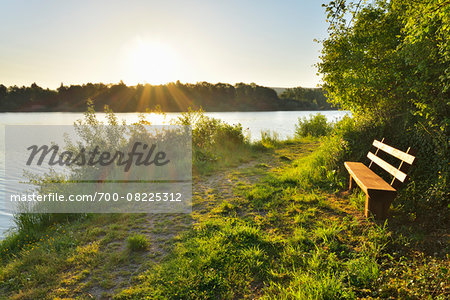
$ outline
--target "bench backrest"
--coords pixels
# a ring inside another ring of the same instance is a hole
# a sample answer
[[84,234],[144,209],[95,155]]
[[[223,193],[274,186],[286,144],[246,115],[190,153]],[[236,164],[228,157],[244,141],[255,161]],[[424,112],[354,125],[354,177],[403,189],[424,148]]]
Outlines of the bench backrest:
[[[375,153],[370,152],[366,155],[371,161],[369,165],[370,169],[374,163],[380,167],[393,176],[393,178],[390,185],[396,188],[400,185],[406,180],[407,176],[407,172],[415,160],[414,156],[410,154],[411,150],[409,147],[406,152],[396,149],[384,143],[384,137],[381,141],[375,140],[372,145],[376,148]],[[400,160],[400,163],[397,169],[389,163],[377,156],[379,149],[386,153]]]

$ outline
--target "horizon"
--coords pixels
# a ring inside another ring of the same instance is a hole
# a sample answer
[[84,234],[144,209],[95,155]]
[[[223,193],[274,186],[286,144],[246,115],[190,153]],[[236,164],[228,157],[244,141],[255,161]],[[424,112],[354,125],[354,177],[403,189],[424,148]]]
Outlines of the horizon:
[[[24,85],[25,84],[19,85],[17,84],[7,85],[1,82],[0,84],[8,88],[16,86],[17,88],[30,87],[34,84],[43,89],[56,90],[62,85],[66,87],[75,86],[84,86],[88,84],[102,84],[108,86],[118,85],[122,82],[128,87],[135,87],[139,85],[146,86],[144,85],[158,86],[162,86],[178,82],[176,81],[172,81],[165,83],[155,84],[145,83],[128,84],[121,80],[117,82],[94,82],[72,83],[67,83],[61,82],[59,86],[54,87],[42,86],[36,82],[31,82],[30,84]],[[226,82],[211,82],[204,80],[203,81],[191,82],[179,82],[184,85],[189,84],[196,84],[200,83],[205,82],[215,85],[216,84],[229,84],[234,86],[240,83],[243,83],[248,85],[253,84],[264,87],[274,89],[291,89],[295,88],[316,89],[320,89],[323,87],[319,86],[310,87],[308,86],[288,86],[290,87],[282,86],[267,86],[263,85],[253,82],[236,82],[232,83]]]
[[55,89],[62,83],[66,85],[80,85],[92,82],[114,84],[122,81],[129,86],[148,83],[156,85],[179,81],[186,83],[206,82],[215,83],[255,83],[262,86],[283,88],[298,87],[316,88],[321,80],[314,65],[318,62],[322,46],[314,40],[324,39],[327,35],[326,14],[321,1],[312,3],[305,0],[279,3],[249,1],[220,3],[196,0],[192,3],[173,1],[161,3],[136,0],[125,4],[114,1],[97,1],[93,3],[85,1],[57,3],[50,1],[31,2],[17,1],[4,4],[0,30],[3,40],[0,50],[0,83],[6,86],[29,86],[34,83],[43,88]]

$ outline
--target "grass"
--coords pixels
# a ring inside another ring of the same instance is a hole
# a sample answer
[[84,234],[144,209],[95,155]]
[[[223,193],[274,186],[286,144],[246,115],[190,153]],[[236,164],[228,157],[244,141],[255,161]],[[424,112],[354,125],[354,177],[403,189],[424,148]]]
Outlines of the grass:
[[[215,204],[211,210],[203,212],[196,220],[195,227],[187,231],[178,239],[173,252],[160,263],[137,277],[131,286],[115,296],[119,299],[162,298],[234,298],[257,297],[276,299],[347,299],[380,297],[445,299],[449,283],[445,276],[449,266],[448,257],[444,255],[434,257],[423,253],[425,259],[419,260],[410,253],[418,249],[413,247],[405,251],[404,246],[411,237],[401,237],[395,225],[368,222],[362,216],[361,193],[350,194],[351,202],[335,190],[343,185],[333,172],[326,173],[327,180],[322,180],[323,170],[315,168],[322,152],[316,151],[311,154],[306,150],[296,157],[290,148],[282,144],[274,156],[293,156],[292,162],[282,162],[279,168],[271,169],[261,181],[249,185],[241,183],[235,186],[236,197]],[[442,275],[433,278],[438,267]],[[415,270],[421,270],[421,276],[414,277]],[[429,272],[425,271],[430,264],[436,266]],[[243,174],[248,175],[250,170],[244,170]],[[405,262],[397,265],[398,260]]]
[[[283,299],[346,299],[365,298],[446,299],[449,291],[449,251],[446,234],[439,231],[425,232],[408,221],[394,208],[392,217],[385,223],[368,222],[363,216],[363,195],[357,191],[350,195],[341,192],[345,187],[345,181],[332,171],[320,167],[327,152],[319,146],[318,140],[310,137],[297,141],[282,142],[271,140],[269,150],[238,155],[246,156],[244,165],[238,160],[227,162],[198,176],[194,185],[193,213],[189,215],[94,215],[69,223],[54,225],[32,237],[20,237],[28,243],[3,251],[0,272],[0,294],[15,299],[54,298],[82,298],[97,297],[123,299],[223,299],[246,298]],[[1,246],[15,245],[13,236]]]
[[[126,288],[124,278],[128,278],[141,269],[147,267],[153,262],[159,260],[170,247],[170,241],[177,232],[185,230],[190,222],[189,215],[169,215],[164,218],[155,217],[150,221],[145,214],[99,214],[74,222],[52,226],[46,229],[39,240],[34,240],[18,251],[2,256],[0,271],[0,295],[6,295],[13,299],[44,299],[85,297],[90,294],[96,297],[112,297],[116,288]],[[148,229],[149,222],[153,222],[154,226],[164,227],[168,219],[174,219],[173,226],[160,233],[155,233]]]
[[133,234],[127,238],[127,244],[128,248],[132,251],[142,251],[148,249],[150,243],[145,235],[141,234]]

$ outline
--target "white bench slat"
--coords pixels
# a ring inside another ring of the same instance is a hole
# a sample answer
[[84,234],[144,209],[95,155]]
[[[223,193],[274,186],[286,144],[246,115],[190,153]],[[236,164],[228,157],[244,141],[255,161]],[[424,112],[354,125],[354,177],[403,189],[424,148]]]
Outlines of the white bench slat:
[[399,181],[404,182],[407,176],[405,173],[399,170],[383,160],[375,155],[371,152],[367,153],[367,157],[379,166],[392,175],[399,180]]
[[373,145],[374,146],[395,157],[411,165],[414,161],[415,157],[409,154],[397,149],[392,147],[377,140],[374,140]]

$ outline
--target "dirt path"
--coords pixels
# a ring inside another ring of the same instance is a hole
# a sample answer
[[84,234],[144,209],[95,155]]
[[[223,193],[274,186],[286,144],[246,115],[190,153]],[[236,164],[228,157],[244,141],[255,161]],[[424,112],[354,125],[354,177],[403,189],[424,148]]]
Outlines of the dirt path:
[[261,153],[258,157],[236,167],[218,171],[206,176],[195,178],[193,186],[193,217],[207,213],[215,206],[224,201],[234,199],[242,196],[236,194],[234,190],[237,185],[252,185],[259,181],[271,171],[290,163],[300,157],[307,155],[312,152],[318,147],[318,141],[306,144],[287,144],[279,148],[271,149],[264,153]]

